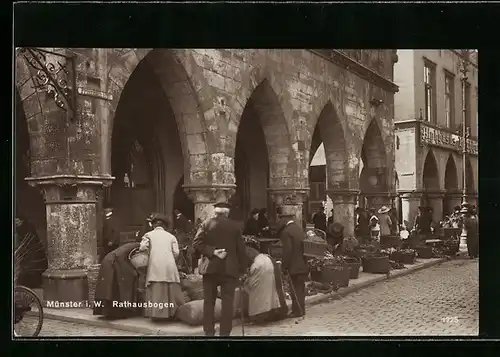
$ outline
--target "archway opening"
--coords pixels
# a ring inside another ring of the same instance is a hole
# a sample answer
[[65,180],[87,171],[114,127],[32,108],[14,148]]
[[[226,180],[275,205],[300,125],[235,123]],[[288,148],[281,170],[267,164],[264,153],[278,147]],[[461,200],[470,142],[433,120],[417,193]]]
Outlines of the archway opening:
[[428,191],[439,190],[439,183],[438,168],[436,160],[434,155],[432,151],[429,151],[427,155],[424,163],[423,172],[423,187],[424,191]]
[[445,173],[444,184],[446,192],[444,199],[443,206],[443,211],[445,215],[450,215],[453,211],[453,200],[451,195],[457,193],[459,188],[458,183],[458,177],[456,164],[454,158],[450,153],[445,169]]
[[239,221],[244,221],[249,217],[251,210],[255,208],[259,209],[266,208],[271,214],[274,206],[271,201],[268,192],[268,187],[270,183],[270,168],[269,151],[271,151],[263,128],[264,125],[270,125],[271,123],[266,122],[266,117],[273,108],[274,104],[271,100],[274,95],[266,80],[255,89],[255,90],[248,101],[242,114],[239,125],[236,139],[235,154],[235,167],[236,191],[232,201],[233,207],[232,214],[233,218]]
[[16,160],[15,165],[15,202],[16,216],[23,218],[37,233],[45,248],[47,247],[46,224],[46,209],[43,197],[39,187],[32,187],[24,180],[31,175],[31,159],[30,140],[27,121],[20,95],[16,89],[15,106],[15,156]]
[[333,207],[333,203],[327,193],[328,189],[347,189],[349,185],[346,172],[347,162],[347,152],[343,129],[338,116],[332,103],[329,101],[322,110],[318,118],[313,134],[311,142],[309,161],[309,182],[310,192],[307,204],[304,205],[304,210],[303,214],[306,218],[310,223],[314,214],[322,205],[324,208],[328,217]]
[[[179,79],[177,64],[172,60],[160,75],[165,77],[160,79],[154,67],[156,62],[146,60],[152,54],[148,54],[137,66],[123,89],[113,122],[111,157],[112,175],[116,178],[106,199],[106,205],[113,206],[121,234],[121,239],[125,239],[141,228],[147,216],[154,210],[168,215],[173,209],[175,198],[180,199],[179,183],[184,174],[183,149],[175,115],[171,103],[172,99],[168,92]],[[184,212],[187,216],[192,212]]]
[[374,195],[387,194],[389,188],[386,153],[384,144],[380,129],[374,118],[368,127],[365,135],[361,152],[360,173],[360,205],[367,208],[372,205],[370,199]]

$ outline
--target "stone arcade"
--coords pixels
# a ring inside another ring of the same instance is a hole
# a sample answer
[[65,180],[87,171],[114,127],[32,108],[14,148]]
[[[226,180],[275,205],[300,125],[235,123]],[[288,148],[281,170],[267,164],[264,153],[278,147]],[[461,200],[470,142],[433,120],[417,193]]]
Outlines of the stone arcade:
[[[64,301],[83,301],[87,299],[86,270],[97,262],[102,210],[104,206],[114,207],[124,236],[136,230],[148,213],[154,210],[169,212],[179,206],[190,219],[205,219],[209,214],[216,199],[223,198],[232,201],[242,218],[254,207],[267,207],[271,213],[278,204],[301,220],[309,192],[309,168],[312,157],[322,142],[325,150],[327,180],[325,191],[334,202],[335,220],[344,224],[348,235],[354,232],[354,209],[360,194],[373,206],[390,204],[394,191],[394,97],[397,87],[393,82],[393,67],[398,58],[393,50],[313,50],[95,49],[51,49],[55,53],[67,54],[68,74],[58,73],[53,77],[65,78],[71,88],[71,75],[75,74],[74,111],[61,109],[47,91],[33,86],[37,72],[21,52],[16,58],[17,191],[16,202],[18,211],[36,225],[47,246],[49,267],[44,276],[45,300]],[[48,53],[44,64],[62,62],[61,58]]]

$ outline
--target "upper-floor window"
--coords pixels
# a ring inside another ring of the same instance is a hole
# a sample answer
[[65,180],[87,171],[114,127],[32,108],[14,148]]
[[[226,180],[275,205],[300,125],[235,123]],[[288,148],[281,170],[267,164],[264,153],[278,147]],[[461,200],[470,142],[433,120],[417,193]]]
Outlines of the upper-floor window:
[[425,120],[429,122],[435,122],[435,96],[434,98],[435,90],[435,66],[425,61],[424,68],[424,78],[425,100]]
[[454,77],[452,74],[445,72],[445,93],[444,91],[445,99],[445,113],[446,127],[451,128],[454,124],[454,119],[453,121],[454,115]]

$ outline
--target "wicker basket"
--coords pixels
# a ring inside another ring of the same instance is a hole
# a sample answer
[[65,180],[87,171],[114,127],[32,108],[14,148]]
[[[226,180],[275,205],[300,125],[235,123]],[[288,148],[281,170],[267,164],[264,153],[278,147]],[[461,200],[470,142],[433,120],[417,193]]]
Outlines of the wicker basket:
[[325,265],[321,271],[311,271],[311,280],[323,283],[337,283],[339,287],[347,287],[349,283],[350,270],[347,265],[341,266],[331,266]]
[[389,248],[397,248],[401,247],[402,242],[400,237],[398,236],[382,236],[381,238],[380,245],[382,249]]
[[136,269],[144,268],[148,266],[149,258],[149,253],[146,251],[139,251],[139,248],[134,248],[129,254],[128,258],[131,263],[134,267]]
[[419,257],[423,259],[431,259],[433,256],[432,247],[426,246],[420,246],[415,248],[418,256]]
[[395,252],[390,255],[390,259],[394,261],[399,263],[411,265],[415,263],[416,259],[416,255],[415,253],[411,253]]
[[350,257],[351,258],[346,258],[346,265],[349,267],[350,273],[349,279],[356,279],[359,277],[359,273],[361,265],[361,259],[353,257],[352,258]]
[[372,254],[364,256],[362,259],[363,272],[378,274],[387,274],[390,270],[390,263],[388,255],[380,254]]
[[322,243],[305,240],[303,241],[304,253],[305,255],[314,256],[324,256],[327,251],[328,247],[328,245],[326,242]]
[[100,264],[96,264],[89,266],[87,271],[88,293],[88,297],[89,307],[93,308],[93,304],[95,300],[95,295],[96,287],[99,275],[100,268]]

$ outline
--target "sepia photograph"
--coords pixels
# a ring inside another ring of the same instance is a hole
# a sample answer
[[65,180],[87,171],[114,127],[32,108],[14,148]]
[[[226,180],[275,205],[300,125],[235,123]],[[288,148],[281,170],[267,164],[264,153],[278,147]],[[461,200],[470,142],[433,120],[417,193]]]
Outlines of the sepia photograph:
[[12,333],[13,339],[57,337],[216,336],[272,337],[277,336],[479,336],[478,125],[478,50],[446,49],[129,48],[17,47],[14,51],[14,224]]

